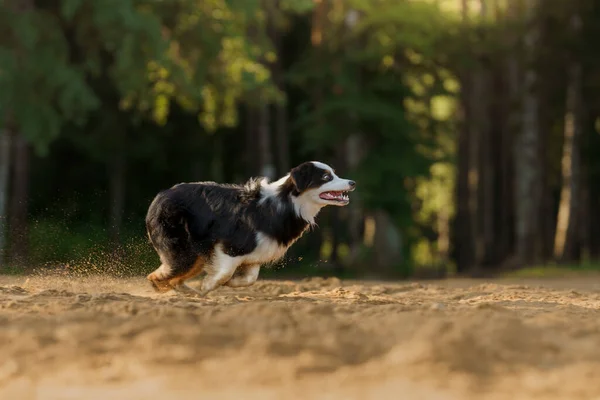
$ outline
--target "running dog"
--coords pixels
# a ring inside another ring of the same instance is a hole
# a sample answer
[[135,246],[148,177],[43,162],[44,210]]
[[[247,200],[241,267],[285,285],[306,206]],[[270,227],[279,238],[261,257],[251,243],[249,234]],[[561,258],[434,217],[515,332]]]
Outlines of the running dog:
[[[157,292],[166,292],[172,290],[191,295],[204,296],[220,286],[239,287],[250,286],[256,282],[261,265],[276,261],[282,257],[291,245],[301,237],[308,227],[315,224],[315,218],[321,209],[327,205],[344,206],[349,204],[348,192],[353,191],[356,185],[354,181],[338,177],[333,169],[324,163],[313,161],[304,163],[292,169],[289,174],[274,182],[269,182],[265,177],[249,179],[244,185],[222,184],[211,182],[181,183],[159,193],[152,202],[146,215],[146,227],[149,238],[161,261],[160,267],[146,277]],[[184,282],[202,273],[206,273],[199,290],[187,286]]]

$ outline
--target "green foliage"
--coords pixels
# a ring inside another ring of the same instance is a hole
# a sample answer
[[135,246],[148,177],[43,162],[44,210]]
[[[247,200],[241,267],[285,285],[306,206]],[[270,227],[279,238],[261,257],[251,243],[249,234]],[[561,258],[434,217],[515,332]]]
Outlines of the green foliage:
[[44,11],[15,13],[4,7],[4,12],[0,14],[0,25],[5,26],[8,34],[0,40],[0,111],[0,124],[13,123],[17,125],[28,140],[34,144],[37,151],[42,154],[46,152],[48,144],[58,136],[65,120],[69,120],[82,124],[85,120],[84,115],[98,106],[98,99],[85,82],[85,75],[82,69],[71,65],[67,42],[60,28],[58,19],[53,15]]
[[237,104],[249,93],[261,96],[266,100],[276,97],[277,93],[270,84],[270,72],[261,60],[270,49],[261,39],[264,28],[259,27],[258,34],[251,37],[247,33],[252,26],[251,19],[259,11],[258,2],[178,0],[177,1],[153,3],[153,12],[164,17],[163,33],[169,40],[168,61],[151,65],[151,79],[155,96],[142,98],[142,107],[146,109],[155,109],[154,115],[163,122],[166,117],[167,102],[173,98],[188,109],[201,109],[200,120],[205,129],[213,131],[220,126],[234,126],[237,122]]
[[234,9],[224,1],[177,0],[166,2],[128,0],[104,2],[90,2],[78,0],[58,1],[58,9],[41,8],[26,12],[20,11],[2,13],[0,24],[8,27],[8,34],[0,43],[0,109],[10,111],[1,114],[0,124],[10,117],[39,152],[44,152],[66,123],[84,123],[91,112],[107,101],[106,83],[116,88],[122,109],[136,108],[143,112],[147,111],[158,122],[163,124],[168,116],[169,102],[173,99],[192,110],[199,110],[199,118],[206,129],[213,130],[220,126],[235,126],[237,119],[237,104],[245,94],[261,92],[265,100],[277,97],[278,93],[269,84],[270,72],[259,60],[268,51],[245,35],[249,27],[246,15],[256,11],[257,4],[244,3],[242,8]]
[[314,9],[314,0],[280,0],[280,7],[283,11],[292,13],[297,14],[305,14]]
[[596,263],[582,263],[584,264],[564,265],[548,265],[534,266],[503,274],[503,277],[510,278],[524,279],[533,278],[572,278],[586,276],[592,278],[597,277],[600,270],[600,264]]
[[362,16],[356,28],[355,35],[369,34],[370,46],[377,47],[384,51],[396,51],[400,49],[409,49],[423,55],[424,60],[436,60],[435,52],[442,37],[446,36],[456,28],[456,20],[449,14],[441,12],[435,3],[419,1],[371,0],[352,0],[350,6],[362,12]]

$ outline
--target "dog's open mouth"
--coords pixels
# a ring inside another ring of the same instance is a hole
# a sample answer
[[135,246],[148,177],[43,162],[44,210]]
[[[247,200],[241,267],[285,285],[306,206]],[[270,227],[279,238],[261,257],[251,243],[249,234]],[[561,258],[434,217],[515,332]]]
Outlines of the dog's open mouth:
[[349,202],[349,198],[348,193],[347,191],[326,191],[328,192],[324,192],[319,195],[320,198],[325,200],[338,202],[345,203]]

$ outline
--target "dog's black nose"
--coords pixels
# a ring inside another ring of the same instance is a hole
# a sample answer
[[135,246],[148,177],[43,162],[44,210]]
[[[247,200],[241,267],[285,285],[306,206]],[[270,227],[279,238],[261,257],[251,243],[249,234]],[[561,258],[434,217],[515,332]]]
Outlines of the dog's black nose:
[[355,188],[356,184],[356,182],[354,181],[350,181],[352,180],[348,181],[348,183],[351,188]]

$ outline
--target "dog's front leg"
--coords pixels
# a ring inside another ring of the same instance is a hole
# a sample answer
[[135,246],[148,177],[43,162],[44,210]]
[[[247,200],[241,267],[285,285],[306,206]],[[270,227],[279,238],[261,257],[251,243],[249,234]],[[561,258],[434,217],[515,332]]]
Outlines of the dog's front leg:
[[225,254],[219,249],[216,253],[213,259],[206,269],[206,275],[203,279],[199,295],[204,296],[227,282],[231,279],[240,263],[240,260],[235,257],[231,257]]
[[238,274],[235,275],[230,279],[223,285],[235,288],[241,287],[245,287],[250,286],[254,284],[258,278],[260,269],[260,265],[255,265],[243,266],[239,268]]

